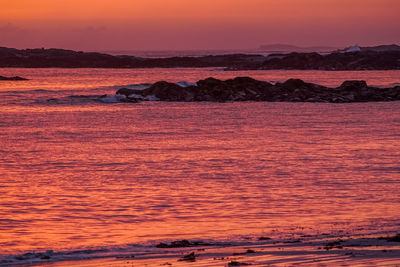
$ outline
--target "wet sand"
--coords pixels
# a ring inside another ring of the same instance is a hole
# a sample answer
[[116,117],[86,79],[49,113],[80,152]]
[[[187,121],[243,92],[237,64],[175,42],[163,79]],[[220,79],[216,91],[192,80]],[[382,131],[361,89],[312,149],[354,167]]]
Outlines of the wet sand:
[[83,266],[87,267],[102,266],[213,266],[288,266],[296,265],[311,266],[400,266],[400,242],[396,239],[391,240],[380,237],[347,237],[312,240],[306,238],[289,240],[282,242],[271,240],[262,240],[256,244],[224,246],[225,247],[211,246],[188,247],[182,248],[160,248],[158,254],[156,250],[135,254],[123,255],[99,259],[50,263],[42,262],[31,266],[61,267],[72,266]]

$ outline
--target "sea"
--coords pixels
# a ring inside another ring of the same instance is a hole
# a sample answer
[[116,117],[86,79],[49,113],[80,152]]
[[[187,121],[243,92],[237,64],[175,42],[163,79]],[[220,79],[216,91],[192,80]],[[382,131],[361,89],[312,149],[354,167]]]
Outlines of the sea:
[[192,83],[208,77],[223,79],[245,76],[274,83],[294,78],[336,88],[345,80],[366,80],[369,85],[384,87],[399,85],[400,71],[289,71],[285,70],[227,71],[217,68],[115,69],[73,69],[51,68],[43,69],[1,68],[0,76],[24,76],[28,81],[0,81],[0,266],[23,265],[50,259],[56,262],[116,256],[128,253],[152,253],[156,244],[184,239],[223,244],[257,243],[263,237],[285,241],[302,237],[317,238],[325,236],[336,238],[351,235],[384,235],[400,232],[400,101],[335,104],[331,103],[245,102],[214,103],[210,102],[170,102],[148,101],[137,103],[101,102],[99,96],[113,96],[120,87],[144,88],[160,80]]

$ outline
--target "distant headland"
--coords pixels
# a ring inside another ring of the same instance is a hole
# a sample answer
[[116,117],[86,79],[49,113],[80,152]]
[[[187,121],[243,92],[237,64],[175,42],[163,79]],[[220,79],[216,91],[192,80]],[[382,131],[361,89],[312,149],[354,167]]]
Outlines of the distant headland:
[[[115,55],[93,52],[85,52],[61,49],[25,49],[21,50],[12,48],[0,47],[0,67],[41,68],[50,68],[54,67],[61,68],[165,68],[188,67],[221,67],[230,70],[270,70],[274,69],[295,70],[400,70],[400,45],[383,45],[372,47],[364,47],[354,46],[341,50],[337,50],[327,53],[323,53],[319,50],[327,48],[299,48],[310,52],[289,52],[287,51],[296,51],[296,47],[283,47],[287,52],[283,53],[272,53],[268,55],[248,54],[232,54],[197,56],[190,57],[188,56],[178,57],[154,58],[138,57],[127,55]],[[260,49],[278,48],[274,46],[261,46]],[[318,50],[319,52],[311,52],[312,49]]]

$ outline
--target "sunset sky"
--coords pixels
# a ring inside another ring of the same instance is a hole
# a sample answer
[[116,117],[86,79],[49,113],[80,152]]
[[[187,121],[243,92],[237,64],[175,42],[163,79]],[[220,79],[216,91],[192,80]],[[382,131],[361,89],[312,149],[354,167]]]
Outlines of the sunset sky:
[[400,0],[394,0],[0,0],[0,46],[21,48],[52,47],[90,51],[97,50],[169,50],[204,49],[225,49],[256,48],[263,44],[283,43],[304,46],[320,45],[341,47],[354,44],[369,45],[400,43]]

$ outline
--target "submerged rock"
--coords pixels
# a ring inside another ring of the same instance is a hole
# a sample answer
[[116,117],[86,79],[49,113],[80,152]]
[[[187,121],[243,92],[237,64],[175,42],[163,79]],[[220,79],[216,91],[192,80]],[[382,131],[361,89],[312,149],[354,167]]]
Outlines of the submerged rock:
[[400,86],[388,88],[380,88],[368,86],[365,81],[345,81],[339,87],[331,88],[312,83],[307,83],[300,79],[290,79],[285,82],[273,84],[263,81],[256,80],[249,77],[238,77],[224,81],[210,77],[206,79],[198,81],[195,85],[181,86],[177,84],[164,81],[156,82],[148,88],[142,90],[123,88],[119,89],[116,93],[117,96],[123,96],[124,102],[135,102],[143,100],[172,101],[186,102],[203,101],[217,102],[238,101],[258,101],[281,102],[320,102],[343,103],[356,102],[379,101],[389,101],[400,100]]
[[389,237],[381,237],[377,239],[385,240],[391,242],[400,242],[400,234],[397,234],[397,235]]
[[247,266],[252,264],[241,262],[236,261],[232,261],[228,263],[228,267],[235,266]]
[[13,81],[23,81],[28,80],[28,79],[18,76],[10,77],[0,76],[0,80]]
[[238,253],[233,253],[232,255],[234,256],[243,255],[256,253],[257,252],[251,249],[248,249],[244,252]]
[[212,244],[200,241],[194,241],[192,242],[188,240],[180,240],[178,241],[173,241],[169,244],[164,243],[160,243],[155,246],[158,248],[176,248],[187,247],[206,246],[210,246],[214,244]]
[[196,261],[196,259],[197,255],[193,252],[192,253],[185,255],[180,259],[178,260],[181,261],[185,261],[192,262]]
[[330,250],[335,248],[340,249],[344,248],[342,244],[343,240],[339,239],[338,240],[329,242],[325,244],[324,249],[326,250]]

